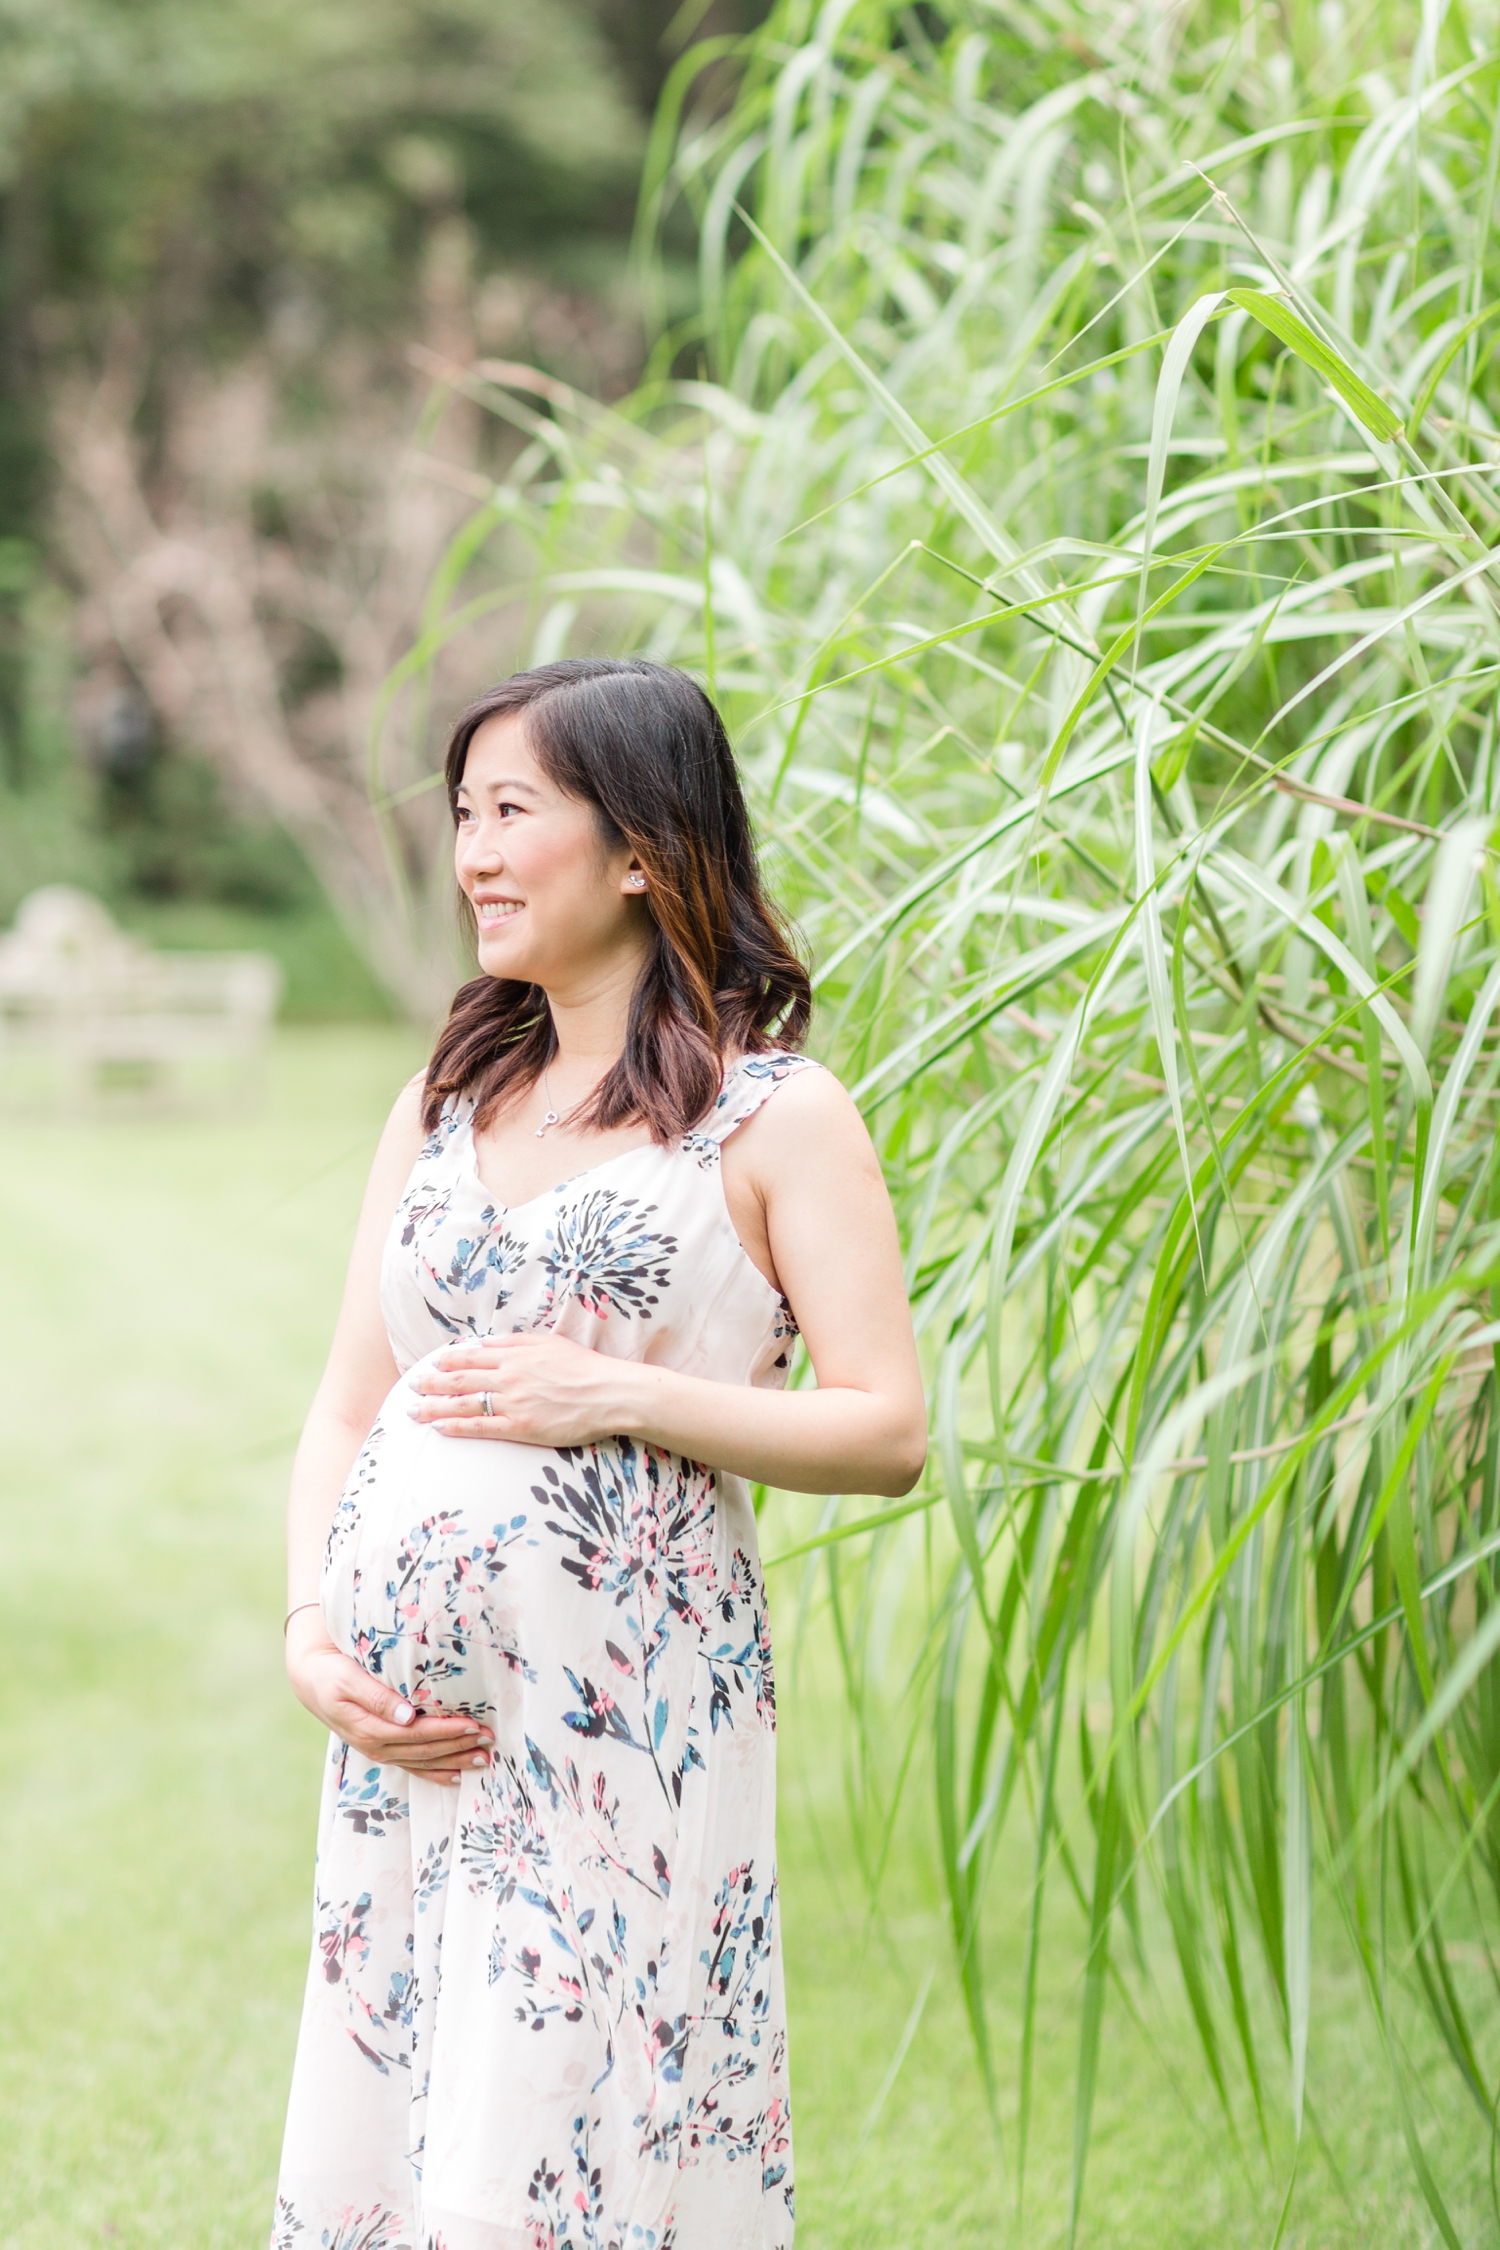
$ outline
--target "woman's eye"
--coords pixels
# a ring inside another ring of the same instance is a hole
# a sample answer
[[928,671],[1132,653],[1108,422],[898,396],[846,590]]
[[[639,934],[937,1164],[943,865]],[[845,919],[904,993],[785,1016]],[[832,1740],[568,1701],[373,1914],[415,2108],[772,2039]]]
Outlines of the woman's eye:
[[497,807],[497,811],[502,819],[511,813],[518,811],[519,807],[511,803],[502,801]]

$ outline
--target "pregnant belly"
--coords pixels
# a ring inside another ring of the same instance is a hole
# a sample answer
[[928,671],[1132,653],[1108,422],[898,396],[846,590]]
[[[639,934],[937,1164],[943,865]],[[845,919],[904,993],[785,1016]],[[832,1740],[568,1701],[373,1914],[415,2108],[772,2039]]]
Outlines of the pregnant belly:
[[568,1725],[614,1732],[623,1724],[617,1698],[644,1695],[670,1643],[692,1642],[715,1605],[715,1479],[696,1465],[623,1441],[563,1449],[445,1437],[408,1416],[420,1361],[389,1394],[336,1510],[325,1561],[322,1596],[324,1619],[340,1647],[421,1709],[472,1714],[495,1726],[498,1740],[518,1742],[537,1673],[565,1667],[583,1703]]
[[516,1704],[530,1667],[524,1641],[533,1626],[543,1540],[550,1574],[558,1570],[557,1537],[547,1537],[532,1490],[558,1457],[545,1449],[502,1442],[450,1439],[410,1419],[412,1380],[427,1363],[423,1360],[398,1382],[385,1400],[335,1512],[324,1567],[321,1606],[331,1634],[351,1656],[422,1709],[472,1713],[493,1721]]

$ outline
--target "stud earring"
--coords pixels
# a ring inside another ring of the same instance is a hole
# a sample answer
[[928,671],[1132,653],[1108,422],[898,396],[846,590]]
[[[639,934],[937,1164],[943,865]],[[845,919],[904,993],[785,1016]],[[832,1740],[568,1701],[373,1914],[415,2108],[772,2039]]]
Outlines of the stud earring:
[[629,881],[632,887],[638,889],[645,888],[646,877],[638,872],[632,872],[629,877]]

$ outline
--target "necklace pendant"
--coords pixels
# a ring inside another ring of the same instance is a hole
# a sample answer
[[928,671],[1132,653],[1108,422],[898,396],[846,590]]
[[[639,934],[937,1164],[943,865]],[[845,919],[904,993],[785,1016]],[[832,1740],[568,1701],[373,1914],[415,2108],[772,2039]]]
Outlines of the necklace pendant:
[[542,1138],[549,1127],[559,1122],[558,1114],[549,1108],[540,1127],[536,1131],[535,1137]]

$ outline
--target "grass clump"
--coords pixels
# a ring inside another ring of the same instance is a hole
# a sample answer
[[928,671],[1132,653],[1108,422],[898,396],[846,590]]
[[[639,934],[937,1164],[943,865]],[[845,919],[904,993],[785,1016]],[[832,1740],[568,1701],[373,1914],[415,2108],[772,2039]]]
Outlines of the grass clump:
[[[1077,1947],[1070,2230],[1079,2224],[1110,2009],[1152,1959],[1146,1925],[1159,1915],[1210,2099],[1282,2177],[1333,2091],[1320,1964],[1342,1946],[1356,1965],[1416,2193],[1450,2244],[1466,2160],[1435,2140],[1418,2058],[1435,2041],[1474,2151],[1491,2139],[1500,1900],[1500,1438],[1495,1417],[1500,959],[1496,686],[1500,680],[1495,11],[1136,9],[784,4],[751,44],[732,111],[656,143],[644,232],[685,199],[700,231],[703,322],[664,344],[658,377],[613,411],[559,392],[545,415],[492,388],[530,446],[462,536],[413,666],[482,613],[507,617],[536,650],[638,649],[694,667],[731,717],[775,869],[816,954],[823,1048],[865,1107],[896,1198],[934,1397],[933,1468],[909,1510],[833,1503],[810,1559],[838,1622],[855,1830],[872,1887],[907,1822],[928,1823],[943,1875],[952,1959],[988,2099],[1015,2088],[1008,2192],[1025,2201],[1051,1949]],[[1027,1857],[1026,1932],[998,1993],[983,1931],[996,1868]],[[1083,1921],[1070,1940],[1048,1918],[1059,1889]]]

